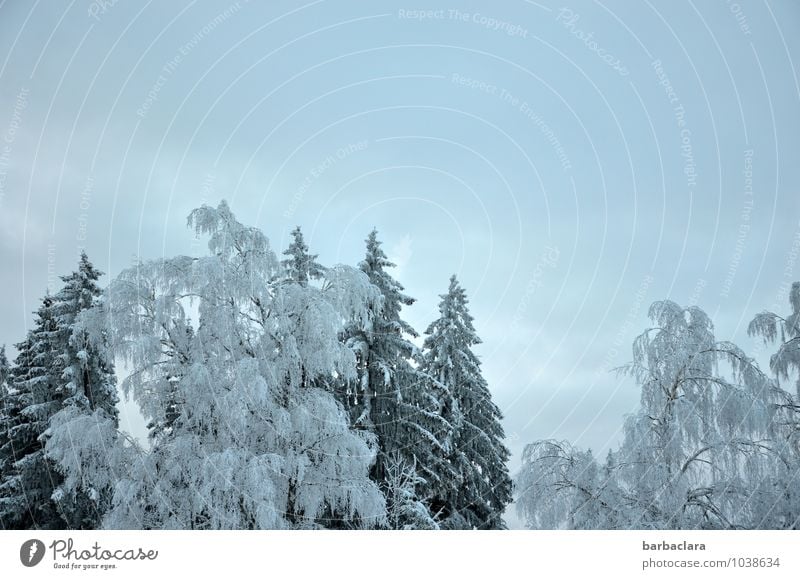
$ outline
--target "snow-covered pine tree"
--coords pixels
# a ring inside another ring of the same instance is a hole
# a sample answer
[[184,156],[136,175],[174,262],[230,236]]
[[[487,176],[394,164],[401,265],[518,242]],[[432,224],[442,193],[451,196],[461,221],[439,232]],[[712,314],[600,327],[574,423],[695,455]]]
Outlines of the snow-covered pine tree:
[[[9,392],[9,386],[8,381],[10,377],[10,366],[7,357],[5,343],[0,348],[0,420],[2,420],[4,404]],[[4,430],[0,430],[0,437],[1,437],[7,434]],[[0,447],[2,447],[2,438],[0,438]]]
[[16,345],[18,353],[10,373],[3,409],[1,430],[5,432],[0,449],[0,462],[3,466],[0,482],[0,527],[8,529],[63,529],[67,525],[51,496],[63,479],[53,463],[45,455],[41,436],[48,427],[50,419],[63,405],[63,393],[58,390],[58,377],[53,371],[58,353],[55,348],[57,328],[53,310],[53,299],[47,294],[37,310],[34,325],[23,342]]
[[387,504],[387,519],[388,527],[392,529],[415,530],[436,530],[440,528],[439,523],[431,515],[430,510],[425,501],[420,498],[420,487],[424,488],[426,482],[419,474],[415,464],[408,464],[398,453],[388,458],[387,465],[387,474],[384,486]]
[[9,377],[10,368],[6,352],[6,347],[4,343],[0,348],[0,394],[5,394],[8,388],[7,381]]
[[170,368],[164,374],[165,382],[162,386],[163,400],[163,409],[154,416],[148,424],[149,438],[156,440],[163,436],[169,436],[174,432],[174,428],[183,410],[183,406],[180,383],[185,377],[192,359],[192,343],[194,339],[194,331],[190,320],[183,321],[179,320],[174,325],[168,344],[172,347],[169,352],[169,358],[166,365]]
[[[204,206],[190,213],[189,226],[209,237],[209,255],[200,258],[178,257],[143,263],[123,271],[106,290],[107,315],[112,317],[111,346],[131,365],[131,375],[123,381],[123,389],[138,400],[147,419],[164,420],[172,399],[181,401],[169,435],[156,437],[152,452],[139,452],[115,488],[113,506],[104,523],[109,528],[232,529],[245,528],[297,528],[340,526],[343,520],[356,527],[374,527],[385,523],[385,499],[367,474],[376,452],[374,435],[350,430],[346,415],[331,393],[315,385],[333,377],[355,380],[355,355],[340,340],[344,319],[364,321],[379,295],[362,272],[342,265],[327,269],[321,287],[283,282],[281,266],[261,231],[238,223],[225,201],[216,208]],[[192,340],[186,340],[186,311],[192,301],[200,313]],[[172,359],[178,351],[187,356],[178,380]]]
[[[404,287],[388,273],[387,268],[395,267],[385,254],[377,237],[377,231],[373,229],[366,241],[366,257],[359,265],[373,286],[379,290],[382,301],[374,306],[366,322],[351,323],[348,328],[348,343],[357,354],[359,382],[352,386],[348,384],[348,390],[342,398],[355,427],[367,430],[377,436],[379,451],[371,472],[372,478],[386,494],[392,493],[389,468],[399,462],[404,470],[412,466],[418,471],[415,477],[417,498],[421,505],[427,497],[427,486],[433,484],[439,470],[437,466],[445,450],[442,440],[449,429],[439,416],[438,401],[432,391],[433,382],[416,368],[419,351],[408,339],[418,335],[414,329],[401,318],[402,307],[411,305],[416,300],[404,294]],[[401,528],[407,528],[415,523],[411,520],[401,521]],[[435,513],[430,513],[424,518],[433,520]]]
[[65,284],[53,298],[53,311],[57,326],[58,364],[62,372],[60,377],[63,382],[58,388],[66,393],[65,404],[73,405],[91,412],[99,408],[116,420],[118,413],[116,406],[118,400],[114,370],[102,334],[92,341],[80,315],[94,307],[102,292],[96,282],[102,274],[90,262],[86,253],[82,252],[79,260],[78,269],[69,275],[60,277]]
[[505,446],[501,412],[493,402],[486,382],[482,375],[481,363],[472,349],[481,342],[474,328],[473,318],[469,312],[466,293],[454,275],[450,279],[448,292],[441,296],[439,307],[440,317],[429,325],[426,331],[421,370],[440,385],[440,414],[451,430],[445,431],[448,453],[445,460],[437,466],[444,469],[438,478],[438,484],[430,489],[433,508],[441,512],[444,519],[443,526],[454,528],[500,529],[505,527],[501,516],[512,497],[512,485],[507,466],[509,451]]
[[[90,312],[100,291],[95,283],[100,275],[83,253],[77,271],[61,278],[65,285],[55,296],[45,296],[33,327],[26,340],[17,346],[18,354],[3,414],[7,435],[0,453],[6,465],[0,491],[0,511],[5,525],[20,528],[94,528],[99,524],[107,498],[89,487],[73,484],[74,476],[65,472],[60,458],[73,450],[86,434],[84,422],[79,427],[68,420],[101,412],[95,418],[111,421],[116,428],[117,415],[113,368],[105,354],[102,340],[90,341],[83,325],[83,315]],[[49,438],[55,433],[69,447],[50,453]]]
[[289,279],[304,286],[308,284],[310,280],[321,280],[324,276],[325,268],[316,261],[318,255],[310,254],[308,245],[305,242],[301,229],[298,225],[291,233],[293,240],[288,248],[282,253],[288,257],[281,262]]
[[[12,411],[11,402],[11,391],[9,383],[10,375],[10,366],[7,358],[5,344],[0,349],[0,487],[8,475],[13,459],[5,454],[4,449],[11,448],[6,446],[9,441],[9,430],[11,422],[11,416],[8,414]],[[5,528],[2,516],[0,516],[0,529]]]
[[[84,437],[88,427],[87,418],[96,422],[103,431],[116,429],[118,422],[116,380],[112,362],[108,353],[105,328],[95,326],[101,308],[98,302],[101,292],[96,282],[102,274],[90,262],[86,253],[82,251],[77,270],[61,278],[65,285],[53,298],[53,314],[56,324],[54,344],[57,355],[53,370],[59,373],[56,390],[62,398],[62,409],[53,417],[44,437],[46,454],[66,476],[65,482],[56,488],[53,497],[58,503],[59,509],[69,528],[82,529],[97,528],[110,501],[110,488],[98,489],[80,479],[82,473],[65,473],[65,460],[69,463],[75,459],[76,438]],[[64,430],[57,438],[69,446],[65,449],[48,440],[57,428]],[[93,336],[86,326],[92,325]]]

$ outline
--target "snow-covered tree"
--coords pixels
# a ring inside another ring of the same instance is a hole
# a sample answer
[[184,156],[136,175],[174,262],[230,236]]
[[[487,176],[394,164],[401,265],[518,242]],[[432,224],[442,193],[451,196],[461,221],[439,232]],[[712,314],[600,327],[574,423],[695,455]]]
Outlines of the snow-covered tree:
[[56,487],[52,496],[56,501],[68,528],[89,529],[98,527],[110,500],[110,489],[94,487],[80,472],[68,472],[64,458],[70,461],[76,457],[80,443],[93,442],[86,438],[88,419],[103,425],[104,430],[115,430],[118,423],[116,380],[113,365],[107,350],[106,328],[97,324],[101,291],[97,284],[101,274],[82,251],[77,270],[61,278],[65,285],[53,298],[53,315],[56,325],[53,343],[56,356],[51,372],[57,374],[56,390],[61,398],[61,408],[51,418],[42,438],[45,443],[45,453],[64,477],[63,482]]
[[775,446],[780,458],[776,476],[771,480],[765,480],[762,485],[769,496],[773,497],[771,504],[764,504],[762,510],[765,514],[765,527],[800,529],[800,490],[795,482],[800,481],[800,282],[794,282],[789,293],[790,314],[785,317],[766,311],[759,313],[749,325],[748,334],[761,337],[766,344],[778,344],[778,351],[770,357],[770,366],[777,382],[795,380],[795,395],[787,393],[775,405],[776,417],[772,420],[776,425]]
[[0,450],[0,461],[2,476],[0,480],[0,527],[16,529],[65,529],[66,523],[51,496],[63,478],[44,452],[41,436],[47,429],[50,418],[62,407],[64,395],[58,388],[58,380],[53,371],[58,353],[55,347],[57,331],[52,298],[48,295],[43,299],[34,319],[34,325],[23,342],[16,345],[18,353],[10,373],[2,410],[0,430],[4,433]]
[[531,528],[548,529],[560,528],[581,529],[591,528],[606,529],[626,528],[626,522],[621,519],[621,497],[614,483],[613,460],[611,453],[605,467],[600,468],[590,450],[585,451],[575,448],[566,441],[544,440],[526,446],[522,458],[523,466],[517,479],[518,494],[518,511]]
[[[6,348],[5,344],[0,347],[0,420],[2,420],[4,405],[9,392],[10,365],[9,364],[6,352]],[[0,437],[4,437],[8,433],[4,430],[0,430]],[[3,445],[2,438],[0,438],[0,449]]]
[[293,240],[289,247],[282,253],[288,257],[281,262],[289,279],[304,286],[311,280],[319,280],[323,278],[325,273],[325,268],[316,261],[318,255],[313,255],[309,253],[309,248],[305,241],[300,227],[298,225],[291,233]]
[[81,252],[77,271],[61,278],[65,285],[53,298],[53,312],[58,330],[58,365],[63,383],[58,386],[66,395],[65,404],[72,405],[91,411],[101,409],[116,420],[118,413],[116,406],[118,399],[113,365],[106,350],[104,327],[92,340],[85,326],[85,319],[80,315],[88,312],[96,303],[102,292],[96,282],[102,274],[90,262],[85,252]]
[[518,481],[518,508],[530,527],[568,526],[580,528],[772,528],[796,525],[783,505],[792,484],[791,465],[786,461],[785,428],[782,409],[787,403],[787,393],[758,370],[757,364],[732,343],[715,340],[711,320],[699,307],[682,308],[671,301],[655,302],[648,313],[656,325],[639,336],[633,345],[633,361],[622,370],[635,378],[641,387],[641,408],[625,420],[623,442],[601,471],[591,457],[566,445],[547,441],[528,445]]
[[[7,451],[12,448],[8,446],[9,440],[9,429],[11,425],[12,418],[10,414],[13,410],[11,397],[12,391],[9,383],[10,377],[10,366],[7,358],[5,344],[0,349],[0,487],[6,478],[10,475],[13,456],[7,456]],[[0,528],[5,528],[5,522],[1,515],[2,511],[0,511]]]
[[9,363],[7,357],[5,344],[0,347],[0,394],[6,394],[8,386],[7,381],[9,377],[10,369]]
[[778,351],[770,358],[770,367],[779,379],[789,381],[794,373],[797,398],[800,400],[800,282],[794,282],[791,287],[789,298],[791,313],[785,317],[766,311],[759,313],[748,326],[748,334],[755,336],[760,336],[768,344],[778,344]]
[[404,294],[404,287],[388,273],[387,269],[395,266],[385,254],[377,237],[377,231],[373,230],[366,240],[366,257],[359,265],[373,286],[378,290],[382,300],[372,306],[371,313],[366,323],[357,321],[349,325],[347,343],[356,352],[359,380],[357,384],[348,384],[344,392],[340,392],[340,398],[349,412],[355,427],[374,433],[377,438],[379,449],[371,474],[372,479],[388,494],[393,486],[389,481],[389,464],[399,461],[407,468],[410,464],[416,469],[418,485],[417,494],[420,504],[428,497],[424,487],[437,476],[435,464],[445,448],[440,439],[446,432],[432,427],[432,422],[442,422],[437,416],[439,410],[437,401],[431,394],[432,381],[415,366],[420,351],[409,341],[418,334],[401,316],[402,307],[414,304],[414,299]]
[[[55,296],[45,296],[33,327],[26,340],[17,346],[19,352],[8,389],[2,417],[6,433],[0,453],[5,464],[0,493],[0,509],[6,526],[21,528],[95,528],[102,517],[108,498],[89,486],[71,484],[75,477],[66,474],[58,457],[70,452],[86,434],[81,429],[71,426],[64,418],[99,413],[116,428],[117,418],[115,381],[112,365],[106,355],[102,338],[91,340],[84,326],[84,316],[91,312],[100,293],[96,282],[100,275],[83,253],[76,272],[61,278],[65,285]],[[64,430],[59,437],[68,447],[51,454],[49,439],[58,427]]]
[[481,342],[475,330],[465,291],[459,284],[455,276],[451,276],[448,293],[441,296],[439,307],[440,317],[426,329],[421,369],[438,388],[430,390],[438,403],[437,420],[432,420],[428,427],[445,441],[445,460],[437,462],[435,483],[429,490],[434,512],[440,512],[444,526],[451,528],[503,529],[502,513],[512,498],[512,485],[507,466],[509,452],[505,446],[501,412],[493,402],[486,382],[482,375],[481,363],[472,349]]
[[[234,529],[241,528],[374,527],[385,523],[385,501],[379,489],[367,476],[376,451],[374,435],[351,430],[344,410],[331,393],[316,384],[356,378],[354,353],[339,340],[345,319],[365,324],[379,296],[361,271],[340,265],[326,270],[321,287],[281,281],[281,266],[261,231],[239,224],[224,201],[216,208],[204,206],[191,212],[188,225],[209,237],[209,255],[200,258],[178,257],[147,262],[123,271],[108,287],[105,306],[111,328],[110,337],[115,353],[125,359],[132,371],[121,387],[138,401],[145,416],[155,423],[169,423],[169,435],[156,437],[149,453],[123,444],[127,471],[115,486],[113,506],[104,523],[111,528]],[[199,314],[196,328],[188,333],[188,309],[193,302]]]
[[428,482],[421,478],[415,464],[407,464],[399,454],[394,454],[387,462],[387,475],[384,484],[387,506],[387,522],[390,529],[418,530],[432,530],[440,528],[439,524],[431,515],[428,505],[419,497],[419,489]]
[[[716,342],[711,321],[697,306],[684,309],[671,302],[656,302],[649,311],[657,327],[642,334],[634,343],[634,360],[626,369],[642,386],[641,410],[625,422],[625,437],[621,452],[629,466],[620,470],[624,483],[638,506],[634,525],[673,528],[718,528],[759,527],[761,515],[746,502],[773,465],[775,451],[766,442],[774,439],[774,405],[781,397],[781,392],[738,347],[729,342]],[[724,363],[728,371],[720,371],[719,363]]]

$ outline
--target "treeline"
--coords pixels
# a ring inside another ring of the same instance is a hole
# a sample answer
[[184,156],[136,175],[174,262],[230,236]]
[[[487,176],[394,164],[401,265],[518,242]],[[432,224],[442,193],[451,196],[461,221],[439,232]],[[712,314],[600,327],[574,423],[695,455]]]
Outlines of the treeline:
[[[736,344],[715,339],[711,319],[698,307],[683,308],[670,301],[655,302],[648,312],[654,324],[633,342],[633,361],[619,371],[634,378],[642,390],[639,410],[625,419],[622,443],[602,460],[564,441],[542,440],[526,446],[517,481],[517,510],[530,528],[617,529],[800,529],[800,346],[800,283],[794,283],[789,293],[790,313],[785,317],[765,310],[749,324],[748,333],[777,348],[770,360],[771,376],[766,375]],[[781,383],[797,380],[795,394],[781,388]]]
[[[101,291],[98,272],[85,254],[58,294],[45,296],[13,363],[0,356],[0,525],[7,529],[269,529],[306,528],[504,529],[502,515],[512,493],[500,412],[492,400],[473,347],[478,343],[465,292],[454,276],[439,306],[440,317],[426,329],[422,349],[410,342],[418,334],[402,317],[402,309],[415,302],[389,273],[391,265],[374,230],[367,239],[365,259],[357,267],[320,265],[297,228],[281,260],[260,230],[240,224],[223,201],[217,208],[203,206],[189,214],[189,226],[208,239],[208,254],[198,258],[182,256],[139,263],[123,271]],[[119,430],[118,390],[135,400],[148,421],[149,444],[143,445]]]

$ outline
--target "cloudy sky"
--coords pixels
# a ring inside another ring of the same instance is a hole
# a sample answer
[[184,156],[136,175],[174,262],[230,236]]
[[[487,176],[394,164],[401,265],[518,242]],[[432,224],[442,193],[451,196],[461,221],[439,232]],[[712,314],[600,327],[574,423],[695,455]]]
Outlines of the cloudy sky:
[[[647,306],[659,298],[700,305],[714,317],[719,338],[734,339],[763,360],[766,353],[745,335],[747,322],[761,309],[786,308],[786,283],[800,278],[800,113],[800,5],[793,0],[767,2],[530,2],[252,2],[18,2],[0,2],[0,258],[2,265],[0,344],[20,341],[40,297],[73,267],[81,248],[110,276],[136,259],[203,251],[184,225],[190,209],[225,198],[242,221],[263,228],[277,250],[284,249],[290,229],[299,224],[323,263],[358,263],[368,231],[375,226],[398,265],[395,274],[418,301],[405,316],[424,331],[452,272],[458,274],[470,295],[488,381],[503,412],[515,469],[523,444],[543,437],[565,438],[601,452],[617,443],[623,416],[638,404],[637,386],[608,372],[629,359],[631,339],[647,325]],[[132,412],[125,424],[141,428]]]

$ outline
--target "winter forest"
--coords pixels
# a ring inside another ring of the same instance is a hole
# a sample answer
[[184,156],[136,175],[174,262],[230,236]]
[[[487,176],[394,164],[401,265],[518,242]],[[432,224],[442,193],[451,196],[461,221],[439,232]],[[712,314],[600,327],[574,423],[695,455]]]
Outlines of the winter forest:
[[[100,290],[98,272],[85,254],[58,294],[42,298],[33,329],[20,345],[13,365],[2,359],[2,413],[0,417],[0,519],[5,529],[304,529],[308,528],[499,529],[512,490],[500,413],[492,401],[472,347],[480,342],[468,311],[466,293],[453,276],[440,304],[441,317],[428,326],[421,350],[408,341],[418,333],[402,319],[402,308],[415,302],[391,275],[391,267],[375,230],[366,239],[366,255],[359,267],[319,265],[297,228],[290,246],[279,260],[261,232],[238,222],[224,201],[216,208],[203,206],[189,215],[189,226],[208,239],[208,256],[197,259],[182,256],[135,264]],[[119,431],[117,404],[120,394],[134,398],[149,421],[148,448]]]
[[[633,341],[629,362],[616,371],[634,379],[642,394],[638,411],[625,417],[623,442],[603,458],[561,440],[538,440],[525,446],[521,468],[511,482],[500,409],[493,402],[474,347],[481,343],[469,312],[467,292],[453,275],[439,303],[439,315],[420,336],[402,317],[414,301],[395,277],[376,230],[367,235],[364,260],[356,266],[320,264],[297,227],[288,248],[276,255],[262,231],[240,223],[223,200],[216,208],[205,205],[190,213],[187,226],[207,240],[208,254],[198,258],[182,256],[136,263],[101,287],[99,272],[84,252],[58,292],[41,298],[33,327],[16,348],[13,362],[0,352],[0,521],[5,529],[505,529],[504,512],[513,507],[531,529],[800,529],[800,380],[794,383],[800,370],[800,283],[792,284],[785,312],[760,312],[747,330],[773,351],[768,369],[762,369],[735,344],[715,339],[712,320],[699,308],[659,300],[648,309],[652,324]],[[122,396],[135,401],[148,421],[149,441],[137,441],[119,429],[118,402]]]

